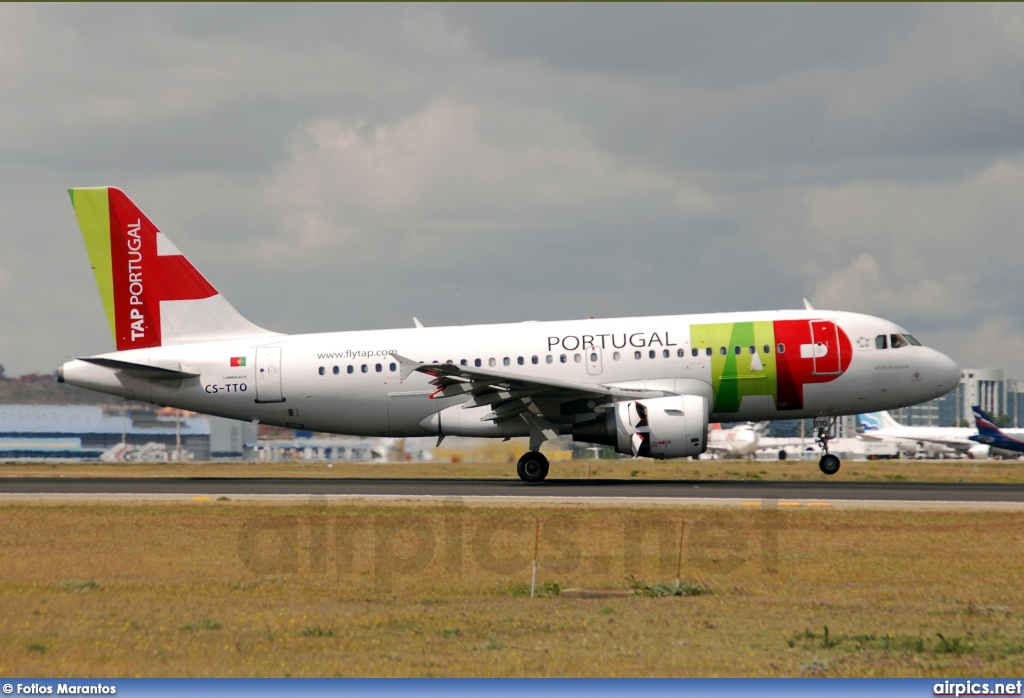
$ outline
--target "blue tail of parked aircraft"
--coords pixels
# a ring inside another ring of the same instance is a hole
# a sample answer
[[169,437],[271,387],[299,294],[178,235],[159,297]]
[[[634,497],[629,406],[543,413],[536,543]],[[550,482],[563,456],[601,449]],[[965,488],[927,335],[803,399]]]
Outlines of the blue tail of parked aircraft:
[[1024,453],[1024,442],[1006,435],[1002,431],[986,413],[981,410],[980,406],[972,406],[979,435],[968,437],[972,440],[988,445],[992,448],[1017,453]]

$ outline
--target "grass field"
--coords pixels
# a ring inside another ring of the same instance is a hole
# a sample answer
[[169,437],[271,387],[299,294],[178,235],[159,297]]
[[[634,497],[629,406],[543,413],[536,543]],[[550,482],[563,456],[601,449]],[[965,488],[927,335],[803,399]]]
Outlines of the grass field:
[[[0,504],[0,674],[10,676],[1018,676],[1024,672],[1024,513],[988,512],[659,507],[476,506],[408,503],[250,504],[223,499],[171,504]],[[566,587],[629,589],[671,594],[681,561],[682,595],[581,599],[558,595]],[[531,561],[538,541],[539,597],[529,598]]]
[[[549,479],[747,480],[820,481],[903,481],[1024,483],[1024,464],[1017,461],[938,460],[847,461],[835,476],[821,474],[816,461],[704,461],[684,460],[664,461],[620,459],[616,460],[580,460],[552,461]],[[329,469],[324,462],[244,463],[240,462],[163,464],[46,464],[0,463],[0,477],[169,477],[264,478],[268,477],[345,478],[517,478],[513,460],[500,462],[362,463],[333,463]]]

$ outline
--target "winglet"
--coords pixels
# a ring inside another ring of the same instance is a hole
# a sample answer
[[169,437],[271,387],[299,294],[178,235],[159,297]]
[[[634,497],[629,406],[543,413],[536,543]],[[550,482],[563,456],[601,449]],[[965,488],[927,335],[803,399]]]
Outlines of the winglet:
[[416,371],[426,364],[424,364],[402,356],[394,352],[392,355],[399,363],[400,369],[401,380],[406,380],[411,373]]

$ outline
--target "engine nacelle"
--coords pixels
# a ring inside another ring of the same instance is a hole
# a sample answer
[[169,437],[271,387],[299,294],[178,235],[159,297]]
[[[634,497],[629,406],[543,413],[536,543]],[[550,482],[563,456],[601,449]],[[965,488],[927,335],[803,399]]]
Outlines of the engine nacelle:
[[978,444],[970,447],[967,451],[968,457],[972,459],[984,460],[990,458],[992,448],[986,444]]
[[620,454],[663,459],[697,455],[706,451],[708,406],[706,398],[694,395],[681,395],[616,403],[603,419],[576,425],[573,430],[573,439],[613,446]]

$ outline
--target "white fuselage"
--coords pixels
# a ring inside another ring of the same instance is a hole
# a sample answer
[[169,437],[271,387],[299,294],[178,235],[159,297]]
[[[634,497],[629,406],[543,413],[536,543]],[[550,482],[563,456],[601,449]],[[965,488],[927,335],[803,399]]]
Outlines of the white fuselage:
[[[153,380],[78,360],[67,362],[59,372],[66,383],[130,398],[220,416],[317,431],[370,436],[437,436],[435,412],[465,403],[467,396],[432,398],[431,376],[416,371],[404,378],[396,355],[427,364],[451,362],[514,376],[680,393],[703,392],[711,399],[711,421],[754,421],[851,414],[898,408],[930,400],[951,390],[959,379],[959,369],[947,356],[924,346],[876,349],[870,338],[903,330],[889,321],[864,315],[829,311],[802,310],[604,319],[266,336],[253,339],[171,345],[103,354],[104,358],[198,374],[196,378]],[[783,404],[778,351],[782,341],[716,342],[706,339],[735,327],[799,326],[824,320],[833,324],[849,339],[841,365],[826,366],[826,356],[809,344],[784,348],[790,369],[819,377],[800,386],[802,401]],[[482,436],[517,436],[529,433],[525,423],[482,421],[471,408],[463,411],[459,433]],[[734,376],[715,362],[728,358],[742,367]],[[722,411],[724,390],[736,395]]]

